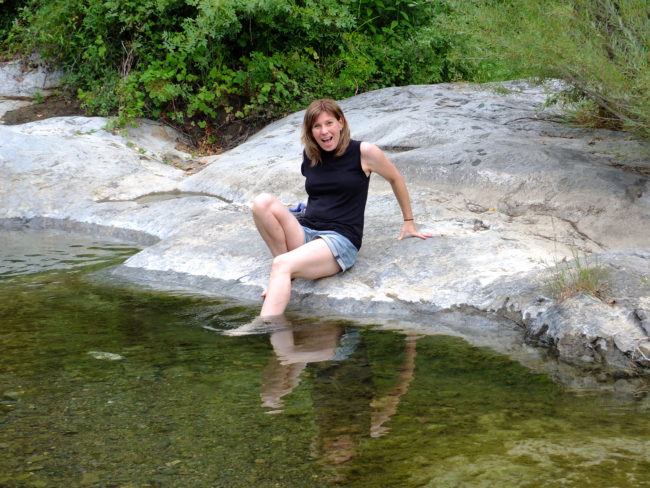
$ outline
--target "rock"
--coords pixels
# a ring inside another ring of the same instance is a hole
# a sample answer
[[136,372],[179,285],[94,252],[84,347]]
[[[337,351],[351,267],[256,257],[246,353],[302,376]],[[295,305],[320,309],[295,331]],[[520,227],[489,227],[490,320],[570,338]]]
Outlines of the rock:
[[594,368],[603,367],[620,371],[630,369],[637,344],[644,336],[637,323],[630,315],[629,310],[619,306],[606,304],[596,298],[586,295],[577,295],[558,304],[554,304],[534,319],[526,330],[526,337],[533,343],[551,346],[558,353],[559,357],[567,362]]
[[640,325],[648,337],[650,335],[650,317],[647,308],[645,309],[635,309],[634,314]]
[[[379,177],[372,177],[363,247],[356,265],[346,274],[312,282],[296,280],[290,310],[348,317],[379,317],[428,323],[432,314],[445,310],[464,310],[508,318],[523,327],[530,342],[550,346],[567,362],[638,375],[648,370],[638,346],[648,334],[648,288],[641,286],[650,276],[647,237],[650,233],[650,198],[646,173],[650,168],[649,145],[614,131],[583,129],[557,125],[545,103],[549,88],[513,81],[498,86],[454,84],[387,88],[342,101],[354,138],[372,141],[384,149],[408,181],[417,225],[434,233],[433,239],[396,241],[403,220],[389,185]],[[147,247],[124,263],[114,274],[175,289],[185,287],[257,303],[268,276],[270,256],[250,219],[250,200],[261,191],[273,193],[290,205],[306,200],[300,171],[301,151],[299,132],[303,113],[296,113],[272,124],[235,149],[206,159],[205,169],[191,176],[161,162],[176,137],[167,133],[161,150],[158,124],[148,122],[128,138],[103,131],[104,118],[66,117],[16,126],[0,126],[0,220],[44,226],[92,226],[93,231],[148,236]],[[574,251],[600,256],[612,273],[615,306],[577,296],[560,305],[548,296],[542,279],[556,263],[571,259]]]
[[122,360],[125,358],[124,357],[118,354],[108,352],[94,351],[89,351],[88,354],[90,355],[94,358],[100,360],[106,360],[115,361]]
[[49,69],[36,58],[29,61],[12,61],[0,64],[0,119],[8,111],[23,107],[37,98],[47,97],[53,90],[59,86],[63,74],[61,71]]
[[511,282],[501,281],[488,292],[480,295],[479,309],[494,311],[519,323],[526,329],[525,336],[529,343],[549,347],[565,362],[590,369],[601,369],[616,374],[634,375],[649,365],[640,353],[639,346],[649,340],[641,317],[645,317],[650,303],[649,288],[644,281],[644,277],[650,269],[650,251],[638,249],[615,249],[593,256],[584,266],[593,265],[597,257],[599,267],[606,271],[610,290],[604,301],[585,294],[578,294],[558,303],[548,297],[549,283],[553,278],[554,268],[529,273]]
[[184,144],[186,148],[190,143],[176,131],[168,126],[145,119],[140,119],[136,121],[136,127],[129,127],[123,131],[123,135],[134,147],[139,152],[154,157],[159,161],[169,162],[177,160],[187,160],[192,158],[191,154],[178,149],[179,143]]
[[49,95],[51,91],[59,86],[63,73],[60,71],[49,68],[36,58],[28,61],[11,61],[0,64],[0,82],[1,90],[0,97],[10,99],[33,99],[37,96],[45,96]]
[[13,401],[17,401],[23,394],[23,392],[17,391],[7,391],[3,393],[3,397],[8,400]]

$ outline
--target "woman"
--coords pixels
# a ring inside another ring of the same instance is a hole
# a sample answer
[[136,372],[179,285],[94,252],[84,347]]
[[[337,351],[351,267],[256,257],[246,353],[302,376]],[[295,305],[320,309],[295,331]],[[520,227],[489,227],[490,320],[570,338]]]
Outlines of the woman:
[[305,213],[300,223],[283,203],[270,195],[262,194],[256,197],[252,207],[255,224],[274,257],[269,281],[260,317],[271,317],[283,314],[290,298],[292,278],[317,279],[345,271],[353,265],[362,242],[364,215],[370,175],[376,173],[385,178],[391,185],[403,215],[404,221],[398,240],[408,237],[429,238],[431,234],[417,231],[414,221],[407,189],[402,176],[379,148],[371,143],[351,140],[349,127],[341,108],[333,100],[323,99],[312,102],[307,109],[303,122],[301,139],[304,146],[302,173],[306,177],[305,187],[309,197]]

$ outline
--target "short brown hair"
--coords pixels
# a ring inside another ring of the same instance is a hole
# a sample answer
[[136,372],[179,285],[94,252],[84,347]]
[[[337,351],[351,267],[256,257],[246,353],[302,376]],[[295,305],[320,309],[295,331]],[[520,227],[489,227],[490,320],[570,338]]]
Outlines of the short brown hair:
[[312,167],[317,165],[322,162],[320,147],[314,138],[312,133],[312,129],[318,117],[324,112],[329,113],[344,125],[343,126],[339,142],[335,150],[335,155],[340,156],[345,152],[351,140],[349,127],[342,110],[336,102],[330,99],[319,99],[310,103],[306,110],[303,121],[301,138],[307,157],[310,159]]

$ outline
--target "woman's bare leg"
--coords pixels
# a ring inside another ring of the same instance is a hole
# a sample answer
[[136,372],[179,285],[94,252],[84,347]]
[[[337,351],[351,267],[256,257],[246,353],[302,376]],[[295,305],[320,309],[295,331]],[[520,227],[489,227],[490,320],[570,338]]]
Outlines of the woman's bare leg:
[[264,193],[259,195],[254,199],[252,209],[254,221],[260,234],[274,257],[292,250],[304,244],[304,232],[301,225],[284,204],[269,194]]
[[274,257],[265,300],[260,314],[263,318],[283,314],[290,299],[292,278],[315,279],[333,275],[341,270],[330,249],[325,241],[321,239],[316,239],[285,253]]

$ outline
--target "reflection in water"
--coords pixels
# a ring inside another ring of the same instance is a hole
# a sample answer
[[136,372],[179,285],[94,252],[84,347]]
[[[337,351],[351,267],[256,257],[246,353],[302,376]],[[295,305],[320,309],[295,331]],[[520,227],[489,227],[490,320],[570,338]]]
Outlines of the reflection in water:
[[263,406],[275,409],[267,413],[280,413],[282,405],[281,398],[290,393],[299,383],[299,377],[309,363],[328,361],[333,359],[338,342],[343,332],[342,327],[337,324],[324,324],[319,326],[303,327],[295,327],[286,321],[282,323],[273,324],[275,331],[270,334],[270,340],[275,354],[271,357],[268,365],[263,373],[261,397]]
[[299,385],[301,376],[309,364],[314,363],[315,372],[312,389],[314,411],[318,431],[312,447],[317,450],[327,470],[331,472],[330,481],[341,481],[345,479],[343,471],[347,462],[358,454],[361,439],[368,436],[376,438],[385,435],[390,431],[386,424],[396,412],[401,398],[407,391],[414,376],[417,336],[404,336],[404,361],[398,373],[396,384],[379,396],[373,393],[372,371],[365,346],[361,340],[359,330],[336,323],[303,326],[291,324],[284,316],[267,322],[274,354],[262,374],[261,401],[269,414],[281,414],[283,405],[282,398],[290,393]]
[[406,355],[404,363],[399,373],[397,384],[382,397],[373,399],[371,405],[373,409],[371,420],[371,437],[380,437],[387,433],[389,429],[383,425],[397,412],[400,397],[406,393],[411,382],[414,378],[415,361],[416,353],[416,341],[421,336],[405,336],[405,349]]

